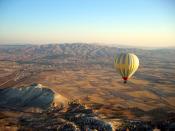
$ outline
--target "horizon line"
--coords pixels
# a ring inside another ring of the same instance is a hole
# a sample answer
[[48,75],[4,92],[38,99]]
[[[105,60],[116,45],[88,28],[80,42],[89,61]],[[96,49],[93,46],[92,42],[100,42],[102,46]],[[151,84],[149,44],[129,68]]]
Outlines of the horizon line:
[[57,42],[50,43],[52,42],[42,43],[31,43],[25,42],[27,43],[17,42],[13,42],[15,43],[8,42],[10,43],[0,43],[0,46],[4,46],[17,45],[49,45],[64,44],[93,44],[103,46],[107,46],[114,47],[118,46],[128,48],[143,48],[152,49],[156,48],[154,49],[158,48],[159,49],[164,48],[168,49],[166,48],[175,48],[175,45],[169,46],[143,46],[135,45],[123,44],[113,43],[109,43],[93,42],[61,42],[55,43]]

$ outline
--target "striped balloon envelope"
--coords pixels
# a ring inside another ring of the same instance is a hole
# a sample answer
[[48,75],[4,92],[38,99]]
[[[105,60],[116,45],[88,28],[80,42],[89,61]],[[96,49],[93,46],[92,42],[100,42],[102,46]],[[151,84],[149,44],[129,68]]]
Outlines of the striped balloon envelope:
[[122,77],[124,81],[124,83],[127,83],[127,80],[135,73],[139,66],[139,61],[138,57],[134,54],[130,53],[122,53],[116,57],[114,61],[114,65],[117,70]]

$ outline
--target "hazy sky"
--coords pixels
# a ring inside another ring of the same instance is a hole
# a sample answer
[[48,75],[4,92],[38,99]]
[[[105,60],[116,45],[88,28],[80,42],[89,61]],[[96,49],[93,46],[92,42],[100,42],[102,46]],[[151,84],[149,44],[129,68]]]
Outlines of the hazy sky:
[[81,42],[110,43],[125,44],[133,46],[175,46],[175,0],[0,0],[0,44],[13,43],[36,43],[40,44],[49,43],[77,42]]

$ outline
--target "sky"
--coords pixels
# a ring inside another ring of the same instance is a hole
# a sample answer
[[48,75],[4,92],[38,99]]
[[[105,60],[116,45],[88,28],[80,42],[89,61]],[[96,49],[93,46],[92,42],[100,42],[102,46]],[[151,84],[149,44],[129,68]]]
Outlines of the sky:
[[161,47],[175,46],[175,0],[0,0],[0,44],[7,44],[18,43],[23,44],[27,43],[36,44],[59,43],[73,43],[77,42],[90,43],[113,44],[136,46]]

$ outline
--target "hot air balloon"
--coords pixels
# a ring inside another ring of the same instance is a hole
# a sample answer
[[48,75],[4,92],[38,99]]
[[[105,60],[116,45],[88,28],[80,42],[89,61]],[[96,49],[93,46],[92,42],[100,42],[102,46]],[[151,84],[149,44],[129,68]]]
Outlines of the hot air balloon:
[[122,77],[124,81],[124,83],[127,83],[127,80],[135,73],[139,66],[139,61],[138,57],[134,54],[130,53],[122,53],[116,57],[114,61],[114,65],[117,70]]

